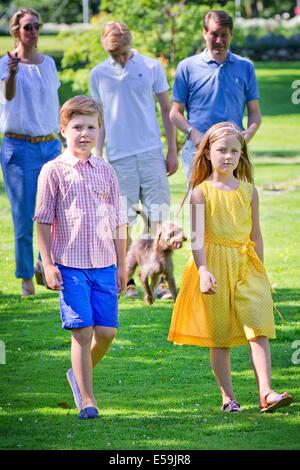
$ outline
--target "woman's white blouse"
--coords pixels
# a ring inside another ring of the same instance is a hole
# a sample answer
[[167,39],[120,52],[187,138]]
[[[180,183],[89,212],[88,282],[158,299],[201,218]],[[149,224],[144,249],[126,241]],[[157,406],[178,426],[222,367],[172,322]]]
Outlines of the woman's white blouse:
[[8,78],[8,56],[6,55],[0,59],[0,78],[1,82],[0,93],[0,132],[11,132],[36,136],[47,135],[53,132],[59,132],[59,106],[58,89],[60,85],[54,60],[50,56],[43,55],[43,61],[39,64],[28,64],[20,63],[18,66],[18,72],[16,76],[16,93],[13,99],[9,101],[5,99],[4,91],[5,87],[4,81]]

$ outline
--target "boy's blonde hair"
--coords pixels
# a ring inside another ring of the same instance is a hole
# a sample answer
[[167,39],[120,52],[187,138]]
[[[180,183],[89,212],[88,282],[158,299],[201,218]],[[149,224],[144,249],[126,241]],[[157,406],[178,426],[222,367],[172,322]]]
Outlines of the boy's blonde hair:
[[222,122],[212,126],[205,134],[194,157],[191,178],[190,177],[189,187],[193,189],[207,178],[212,172],[212,168],[211,161],[206,158],[210,153],[211,144],[226,135],[235,135],[241,144],[241,156],[238,165],[233,174],[237,178],[253,183],[253,168],[248,153],[246,142],[240,129],[233,122]]
[[96,114],[98,118],[99,127],[101,126],[102,120],[102,115],[101,106],[92,98],[84,95],[80,95],[72,98],[65,102],[60,111],[60,124],[62,127],[66,127],[71,119],[72,119],[74,115],[91,115]]
[[[42,23],[41,17],[39,13],[35,10],[30,8],[21,8],[15,12],[10,21],[9,29],[11,36],[15,36],[16,32],[20,29],[20,20],[27,14],[32,14],[30,15],[36,16],[38,23]],[[17,46],[19,42],[19,38],[16,38],[15,42],[15,46]]]
[[101,37],[102,45],[106,51],[111,52],[126,46],[130,46],[132,42],[132,35],[128,27],[125,23],[117,22],[112,22],[112,21],[105,24],[103,30]]

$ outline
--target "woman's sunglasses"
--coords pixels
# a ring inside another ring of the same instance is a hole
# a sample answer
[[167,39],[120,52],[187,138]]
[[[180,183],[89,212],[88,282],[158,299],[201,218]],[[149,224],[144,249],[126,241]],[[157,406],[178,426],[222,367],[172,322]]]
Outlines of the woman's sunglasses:
[[29,23],[27,24],[22,27],[25,31],[30,32],[34,31],[33,30],[37,31],[41,31],[43,25],[39,23],[35,23],[31,24]]

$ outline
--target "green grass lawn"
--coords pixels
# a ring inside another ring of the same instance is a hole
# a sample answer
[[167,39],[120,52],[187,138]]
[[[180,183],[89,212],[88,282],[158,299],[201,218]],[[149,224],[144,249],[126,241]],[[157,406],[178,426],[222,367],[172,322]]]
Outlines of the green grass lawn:
[[[188,346],[176,347],[166,341],[172,310],[172,302],[158,301],[150,307],[143,303],[141,290],[139,300],[132,301],[122,298],[120,304],[120,329],[110,352],[96,370],[94,377],[95,392],[101,413],[101,420],[79,422],[65,374],[70,365],[69,333],[61,329],[57,295],[40,287],[34,300],[20,300],[20,284],[14,277],[13,235],[10,212],[1,177],[0,183],[0,339],[6,346],[6,364],[0,364],[0,449],[7,449],[224,449],[300,449],[300,409],[299,402],[300,364],[292,363],[293,342],[300,339],[300,291],[299,287],[300,259],[299,241],[300,191],[299,108],[290,103],[291,82],[299,76],[299,64],[257,64],[257,72],[260,83],[263,124],[251,146],[255,167],[255,179],[259,190],[261,222],[265,245],[265,262],[271,283],[275,287],[274,300],[283,317],[283,322],[275,312],[277,339],[271,342],[273,361],[273,387],[280,391],[289,390],[297,400],[289,408],[267,415],[259,415],[256,386],[246,347],[234,348],[232,352],[233,384],[244,412],[236,416],[220,412],[220,396],[209,366],[209,353],[207,349]],[[173,206],[178,205],[185,193],[184,177],[181,168],[170,180]],[[179,286],[183,267],[190,255],[189,242],[175,254],[175,274]],[[183,222],[188,234],[188,217]],[[66,403],[70,408],[61,408],[60,403]]]
[[[185,346],[176,347],[166,341],[172,310],[171,301],[159,301],[150,307],[143,304],[141,291],[139,300],[133,301],[122,298],[120,305],[120,327],[117,338],[107,356],[95,371],[95,390],[101,412],[101,420],[82,423],[78,420],[65,374],[70,365],[69,348],[69,333],[61,330],[57,295],[38,287],[35,300],[20,300],[19,283],[14,279],[13,236],[8,205],[2,186],[0,197],[1,216],[0,277],[1,294],[0,299],[0,337],[6,344],[7,364],[0,366],[1,379],[0,418],[0,448],[6,449],[300,449],[300,421],[299,394],[300,366],[292,363],[292,342],[300,337],[299,307],[300,303],[299,274],[300,257],[299,244],[299,189],[284,191],[261,190],[263,183],[291,182],[290,189],[300,162],[268,164],[265,158],[265,163],[255,165],[261,200],[261,220],[265,243],[266,264],[272,285],[276,284],[274,300],[284,319],[275,314],[278,338],[271,342],[273,357],[273,386],[279,390],[288,389],[298,400],[288,409],[279,411],[271,415],[259,415],[256,388],[246,347],[234,348],[232,352],[234,385],[244,410],[240,415],[221,414],[220,409],[220,397],[209,366],[208,349]],[[188,243],[175,256],[175,273],[179,284],[183,266],[190,255]],[[181,169],[171,182],[174,203],[183,195],[184,181]],[[60,408],[59,403],[68,403],[70,409]]]
[[[62,51],[70,45],[73,41],[66,38],[63,43],[58,40],[57,36],[53,35],[47,35],[41,34],[39,40],[38,47],[41,52],[47,54],[54,54],[58,52],[62,53]],[[5,54],[9,51],[13,49],[14,45],[14,39],[10,36],[0,36],[0,56]]]
[[252,142],[250,147],[255,155],[260,156],[272,154],[276,156],[288,156],[292,157],[300,154],[299,137],[299,120],[300,104],[296,105],[292,103],[292,94],[295,90],[291,87],[293,82],[300,79],[300,62],[295,62],[281,63],[277,62],[273,63],[264,63],[260,62],[255,64],[256,71],[259,84],[260,98],[261,96],[260,104],[263,120],[261,126]]

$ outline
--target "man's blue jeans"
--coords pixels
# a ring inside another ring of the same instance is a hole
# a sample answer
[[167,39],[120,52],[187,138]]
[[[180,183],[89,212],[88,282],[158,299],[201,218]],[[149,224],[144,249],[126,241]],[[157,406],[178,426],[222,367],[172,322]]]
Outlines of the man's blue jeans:
[[15,241],[16,278],[32,278],[34,273],[33,248],[33,219],[35,208],[38,176],[43,165],[50,160],[61,154],[61,143],[55,139],[49,142],[33,143],[8,137],[4,137],[1,148],[0,157],[5,186],[11,207],[14,227]]

